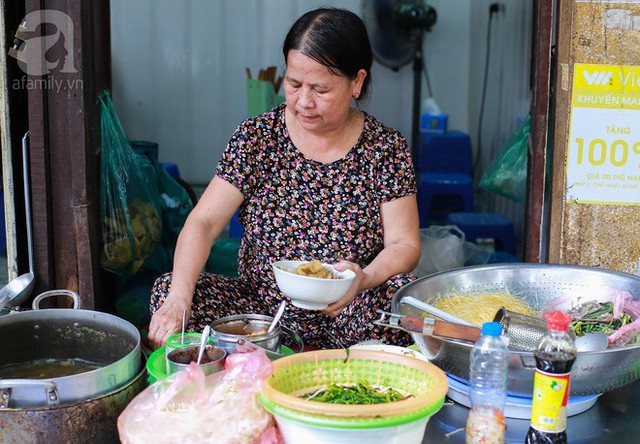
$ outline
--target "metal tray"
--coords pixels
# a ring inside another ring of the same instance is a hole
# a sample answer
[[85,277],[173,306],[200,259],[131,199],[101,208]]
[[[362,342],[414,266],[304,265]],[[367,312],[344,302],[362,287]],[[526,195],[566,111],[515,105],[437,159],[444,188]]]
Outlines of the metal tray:
[[[616,289],[629,292],[634,299],[640,299],[640,278],[629,274],[587,267],[566,265],[519,263],[475,266],[460,268],[428,275],[402,287],[396,294],[392,302],[392,312],[407,315],[419,315],[419,310],[400,302],[403,297],[412,296],[429,303],[433,302],[438,296],[456,292],[470,294],[505,290],[527,301],[534,309],[539,310],[549,301],[568,294],[583,298],[602,300],[606,289]],[[607,392],[630,383],[640,378],[640,345],[595,352],[585,352],[578,355],[571,372],[571,396],[582,396]],[[469,355],[473,344],[464,342],[416,334],[412,334],[414,340],[426,356],[436,365],[449,374],[468,380],[469,374]],[[535,365],[533,352],[511,351],[509,359],[508,395],[527,397],[532,396]]]

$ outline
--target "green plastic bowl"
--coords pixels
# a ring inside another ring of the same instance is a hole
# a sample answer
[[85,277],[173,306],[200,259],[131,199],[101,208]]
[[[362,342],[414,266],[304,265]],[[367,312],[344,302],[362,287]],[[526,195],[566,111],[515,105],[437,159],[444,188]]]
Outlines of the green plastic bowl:
[[[155,382],[166,378],[168,375],[166,367],[166,347],[164,346],[152,352],[147,361],[148,382],[151,384]],[[291,349],[283,345],[280,347],[280,353],[284,355],[293,355],[294,353]]]

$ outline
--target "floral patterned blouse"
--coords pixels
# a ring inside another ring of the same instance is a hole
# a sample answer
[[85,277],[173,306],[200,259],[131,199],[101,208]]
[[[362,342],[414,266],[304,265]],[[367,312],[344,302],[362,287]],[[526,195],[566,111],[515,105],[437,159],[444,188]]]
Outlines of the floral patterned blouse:
[[285,103],[266,113],[244,121],[236,130],[218,164],[216,174],[239,189],[245,197],[238,217],[245,230],[239,253],[239,275],[259,288],[273,285],[272,262],[280,260],[319,260],[330,263],[345,259],[366,267],[383,248],[383,233],[381,215],[381,204],[416,193],[415,175],[410,152],[406,141],[399,132],[384,125],[369,114],[364,113],[364,129],[357,142],[343,158],[326,164],[306,158],[293,144],[285,124]]

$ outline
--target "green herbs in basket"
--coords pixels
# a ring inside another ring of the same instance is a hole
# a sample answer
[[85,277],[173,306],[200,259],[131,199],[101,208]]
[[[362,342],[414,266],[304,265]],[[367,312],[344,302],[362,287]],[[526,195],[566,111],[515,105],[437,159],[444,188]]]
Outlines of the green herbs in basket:
[[396,401],[407,398],[401,393],[393,388],[387,387],[376,388],[371,386],[367,381],[361,380],[356,385],[338,384],[331,384],[326,388],[322,388],[311,393],[305,394],[300,396],[301,398],[314,401],[335,404],[363,405],[370,404],[378,404]]

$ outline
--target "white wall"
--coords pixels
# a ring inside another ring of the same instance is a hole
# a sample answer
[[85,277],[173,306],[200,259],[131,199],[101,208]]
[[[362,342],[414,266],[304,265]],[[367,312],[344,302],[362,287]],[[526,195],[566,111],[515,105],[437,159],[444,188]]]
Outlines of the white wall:
[[[279,74],[285,68],[280,46],[291,24],[304,12],[319,6],[342,6],[360,14],[361,0],[111,0],[113,87],[114,102],[130,139],[156,140],[160,145],[160,159],[177,163],[184,179],[193,184],[205,184],[210,180],[217,161],[234,129],[246,115],[245,67],[250,67],[255,76],[259,69],[277,64]],[[480,146],[480,173],[528,112],[532,6],[529,0],[502,0],[505,11],[494,16],[491,29],[491,53],[481,143],[477,140],[490,4],[496,0],[432,0],[427,2],[436,9],[439,19],[424,41],[425,60],[433,95],[443,112],[449,114],[449,128],[469,132],[476,148]],[[373,79],[371,100],[362,107],[387,124],[397,128],[410,140],[413,91],[413,70],[411,62],[396,72],[375,63],[372,71]],[[522,236],[523,207],[490,192],[480,192],[479,210],[497,210],[508,214]],[[423,82],[422,93],[427,94],[427,82]]]

